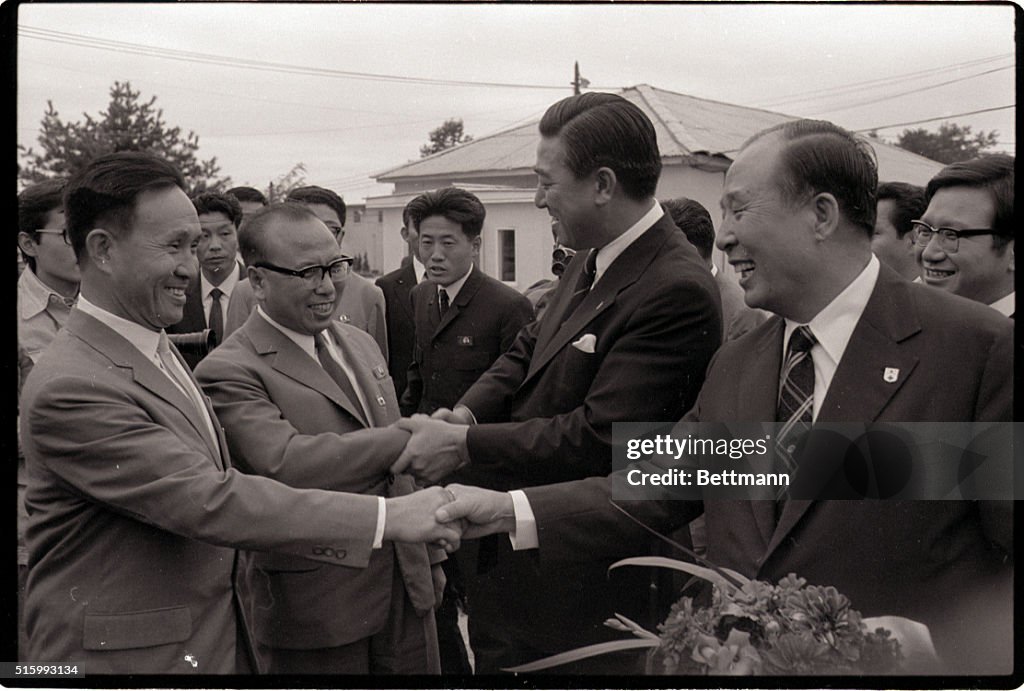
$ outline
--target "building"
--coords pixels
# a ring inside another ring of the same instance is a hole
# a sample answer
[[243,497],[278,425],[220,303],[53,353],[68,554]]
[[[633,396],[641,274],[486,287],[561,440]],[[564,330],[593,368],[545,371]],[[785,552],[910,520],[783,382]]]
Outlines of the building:
[[[488,211],[482,235],[481,269],[521,290],[541,279],[550,277],[551,230],[548,213],[533,206],[537,178],[532,169],[539,137],[536,120],[379,173],[376,181],[395,185],[393,194],[367,198],[362,216],[380,223],[380,254],[385,272],[397,267],[407,250],[399,235],[402,210],[407,202],[423,191],[451,184],[468,189],[479,197]],[[725,173],[735,153],[746,139],[764,128],[797,118],[779,113],[688,96],[640,84],[622,91],[622,95],[642,108],[654,123],[664,163],[657,193],[658,198],[688,196],[707,206],[717,224],[717,210]],[[875,143],[880,179],[924,185],[943,165],[891,145]],[[721,255],[715,261],[722,267]]]

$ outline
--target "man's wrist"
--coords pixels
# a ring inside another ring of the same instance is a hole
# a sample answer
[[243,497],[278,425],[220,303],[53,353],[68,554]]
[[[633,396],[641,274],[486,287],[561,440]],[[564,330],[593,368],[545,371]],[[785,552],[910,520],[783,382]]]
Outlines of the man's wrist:
[[459,464],[456,469],[460,469],[470,464],[470,460],[467,440],[469,427],[467,426],[456,426],[455,436],[456,448],[456,454],[459,460]]
[[472,411],[464,404],[456,404],[452,412],[457,415],[464,425],[473,425],[477,424],[476,418]]

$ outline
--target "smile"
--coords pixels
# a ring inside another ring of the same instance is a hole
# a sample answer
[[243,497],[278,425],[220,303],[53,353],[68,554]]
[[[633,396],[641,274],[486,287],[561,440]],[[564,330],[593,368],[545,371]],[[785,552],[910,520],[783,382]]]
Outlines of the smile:
[[333,311],[334,306],[332,302],[327,302],[323,303],[317,303],[310,305],[310,309],[316,314],[321,315],[330,315]]

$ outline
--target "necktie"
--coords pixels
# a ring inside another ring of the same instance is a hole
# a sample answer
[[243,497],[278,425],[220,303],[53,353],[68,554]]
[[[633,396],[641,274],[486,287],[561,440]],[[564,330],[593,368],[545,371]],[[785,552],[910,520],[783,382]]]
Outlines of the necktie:
[[564,315],[564,319],[568,319],[576,310],[586,296],[593,284],[596,274],[596,266],[597,250],[593,249],[589,252],[584,265],[584,269],[578,279],[573,293]]
[[[323,332],[314,335],[315,349],[319,361],[322,367],[335,382],[341,390],[349,399],[357,411],[362,411],[362,405],[351,380],[341,367],[330,354]],[[365,420],[360,420],[365,423]]]
[[442,319],[450,306],[449,297],[445,289],[440,287],[439,292],[439,313]]
[[791,335],[782,371],[777,408],[777,421],[783,424],[776,434],[776,452],[792,476],[797,469],[797,462],[793,455],[798,441],[811,427],[813,415],[814,371],[810,350],[817,341],[808,326],[800,326]]
[[219,346],[223,332],[223,312],[221,302],[221,297],[225,294],[220,289],[215,287],[210,292],[212,301],[208,323],[209,327],[213,333],[214,337],[214,344]]
[[197,398],[198,393],[195,387],[185,374],[180,365],[175,359],[170,349],[170,344],[165,332],[161,332],[158,342],[157,354],[164,371],[182,391],[195,408],[194,412],[203,423],[203,428],[210,435],[209,439],[214,442],[212,448],[217,449],[216,435],[212,427],[212,423],[201,401]]

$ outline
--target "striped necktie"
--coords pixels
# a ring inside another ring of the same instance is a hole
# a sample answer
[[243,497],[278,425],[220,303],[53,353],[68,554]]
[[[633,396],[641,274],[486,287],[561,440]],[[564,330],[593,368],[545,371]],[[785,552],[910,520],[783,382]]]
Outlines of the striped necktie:
[[791,335],[781,376],[777,409],[777,421],[783,424],[776,434],[776,451],[790,473],[796,472],[797,462],[793,455],[798,441],[810,428],[813,420],[814,383],[815,383],[813,361],[810,355],[810,350],[817,341],[808,326],[804,325],[797,328]]

